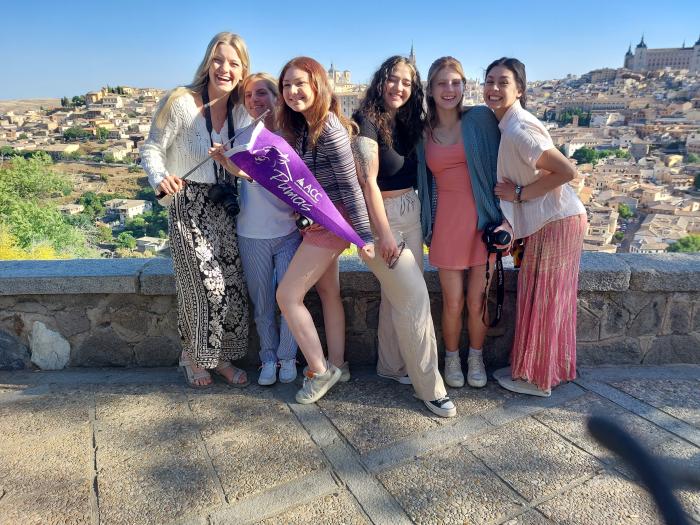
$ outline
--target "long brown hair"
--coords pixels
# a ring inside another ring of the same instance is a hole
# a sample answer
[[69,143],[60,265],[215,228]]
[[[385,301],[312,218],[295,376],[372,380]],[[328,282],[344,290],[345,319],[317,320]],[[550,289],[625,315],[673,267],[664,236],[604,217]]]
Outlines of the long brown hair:
[[[437,113],[435,101],[432,92],[432,83],[435,77],[443,69],[448,68],[453,70],[459,74],[462,80],[463,90],[466,85],[466,77],[462,65],[456,58],[449,56],[445,56],[435,60],[430,67],[428,74],[426,95],[427,105],[427,119],[428,125],[431,131],[437,124]],[[461,102],[457,107],[457,110],[461,116],[462,110]]]
[[391,119],[384,102],[384,92],[389,77],[397,66],[402,64],[407,66],[411,72],[411,94],[407,102],[398,109],[395,117],[396,123],[406,134],[410,145],[414,146],[420,139],[424,124],[425,114],[423,108],[424,93],[419,73],[413,64],[406,57],[395,55],[385,60],[374,74],[364,97],[357,112],[368,118],[376,125],[382,140],[388,147],[392,147],[392,131]]
[[283,96],[278,99],[278,109],[277,114],[278,128],[292,145],[302,133],[308,123],[308,144],[312,147],[316,145],[320,136],[329,113],[334,113],[351,136],[356,132],[356,125],[343,115],[337,97],[333,94],[326,71],[320,63],[309,57],[302,56],[294,58],[285,64],[279,76],[278,85],[279,92],[283,95],[283,83],[286,72],[293,67],[306,72],[309,76],[309,83],[314,95],[314,101],[308,113],[308,119],[301,113],[293,110],[286,103]]
[[[193,95],[201,92],[207,84],[209,80],[209,69],[213,60],[214,54],[219,44],[227,44],[233,47],[241,60],[242,72],[242,79],[247,77],[249,70],[249,57],[247,47],[243,39],[239,35],[228,32],[220,32],[211,39],[208,45],[203,58],[195,73],[193,81],[189,84],[185,86],[176,88],[169,93],[166,100],[156,114],[156,121],[158,126],[163,127],[169,116],[171,106],[176,99],[188,93]],[[239,82],[229,96],[234,97],[232,102],[237,103],[242,99],[241,83]]]

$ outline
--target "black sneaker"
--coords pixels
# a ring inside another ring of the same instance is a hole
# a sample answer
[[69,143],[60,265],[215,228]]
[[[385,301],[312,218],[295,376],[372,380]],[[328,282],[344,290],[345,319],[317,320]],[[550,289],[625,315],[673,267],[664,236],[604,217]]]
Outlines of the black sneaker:
[[454,404],[447,395],[443,398],[431,401],[424,401],[424,403],[429,410],[435,414],[441,417],[455,417],[457,413],[456,408]]

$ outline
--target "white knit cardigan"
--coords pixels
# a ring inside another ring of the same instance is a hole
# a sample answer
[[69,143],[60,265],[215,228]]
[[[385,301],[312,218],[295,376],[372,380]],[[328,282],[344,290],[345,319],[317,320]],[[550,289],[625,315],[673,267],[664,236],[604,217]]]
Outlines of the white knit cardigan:
[[[141,164],[148,176],[149,183],[155,190],[167,175],[181,176],[207,157],[210,146],[210,139],[202,111],[198,108],[192,95],[187,93],[173,101],[165,126],[159,127],[154,116],[149,135],[141,149]],[[204,183],[216,183],[212,159],[200,167],[188,177],[189,181]],[[233,125],[238,130],[250,123],[251,119],[242,104],[235,104],[233,111]],[[167,97],[163,97],[156,111],[164,104]],[[231,136],[228,129],[222,140],[226,140]]]

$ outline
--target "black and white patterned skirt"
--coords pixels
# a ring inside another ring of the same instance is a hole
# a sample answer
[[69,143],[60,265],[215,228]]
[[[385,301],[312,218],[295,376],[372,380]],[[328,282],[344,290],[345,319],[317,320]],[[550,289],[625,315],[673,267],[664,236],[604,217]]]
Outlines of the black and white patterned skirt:
[[175,194],[169,210],[169,231],[172,257],[174,265],[178,307],[178,328],[184,349],[198,366],[212,369],[222,361],[239,359],[246,354],[248,339],[248,296],[238,248],[235,220],[227,214],[221,205],[211,202],[206,196],[212,185],[190,182],[185,189]]

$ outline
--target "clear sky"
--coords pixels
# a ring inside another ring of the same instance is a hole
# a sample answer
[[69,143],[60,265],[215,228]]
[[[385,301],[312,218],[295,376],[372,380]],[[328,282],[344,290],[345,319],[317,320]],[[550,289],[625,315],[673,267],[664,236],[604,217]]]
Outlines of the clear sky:
[[461,60],[469,77],[482,77],[484,66],[499,56],[514,56],[526,63],[529,79],[551,79],[604,67],[620,67],[628,45],[636,46],[643,32],[649,47],[680,47],[684,40],[691,47],[700,36],[700,1],[623,1],[613,0],[516,2],[508,0],[475,2],[468,0],[438,0],[418,2],[370,0],[185,2],[178,0],[63,1],[15,0],[3,2],[0,18],[0,99],[45,98],[77,95],[107,85],[169,88],[190,82],[210,38],[223,29],[241,34],[249,46],[253,70],[278,74],[285,61],[300,54],[312,56],[328,67],[332,61],[339,70],[350,69],[354,83],[367,81],[376,67],[391,54],[407,54],[414,43],[419,70],[424,77],[433,59],[450,54]]

